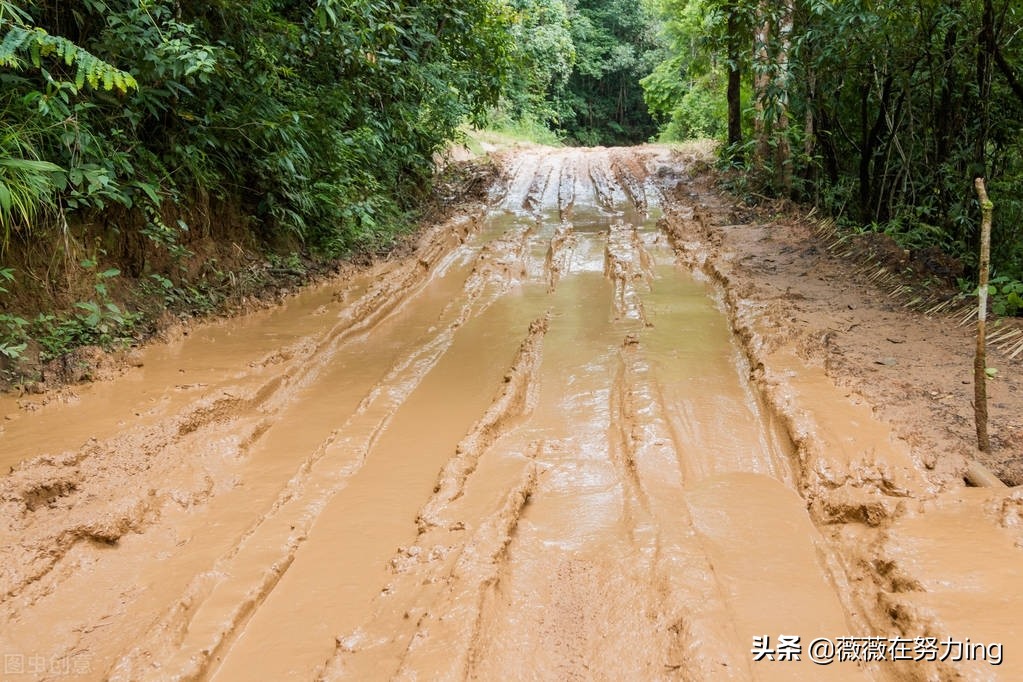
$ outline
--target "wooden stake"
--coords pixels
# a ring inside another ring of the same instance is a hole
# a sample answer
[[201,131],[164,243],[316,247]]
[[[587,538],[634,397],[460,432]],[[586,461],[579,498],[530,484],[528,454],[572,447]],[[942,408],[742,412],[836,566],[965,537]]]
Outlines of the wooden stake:
[[982,213],[979,283],[978,333],[974,365],[975,383],[975,417],[978,446],[981,451],[989,452],[990,444],[987,430],[986,361],[986,326],[991,232],[993,205],[986,192],[985,183],[982,177],[974,179]]

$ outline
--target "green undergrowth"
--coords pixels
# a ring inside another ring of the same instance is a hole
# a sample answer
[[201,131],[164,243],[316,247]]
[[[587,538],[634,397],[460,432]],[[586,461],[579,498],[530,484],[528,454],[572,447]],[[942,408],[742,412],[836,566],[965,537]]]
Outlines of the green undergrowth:
[[173,238],[162,242],[146,237],[141,254],[85,247],[87,231],[72,229],[70,253],[84,253],[82,257],[72,259],[58,232],[47,233],[47,241],[8,250],[3,258],[11,264],[0,266],[0,389],[40,390],[91,377],[91,373],[78,367],[93,361],[95,353],[85,349],[117,352],[139,346],[168,327],[188,320],[244,312],[281,299],[283,294],[349,266],[368,263],[390,253],[422,224],[437,221],[467,200],[480,200],[496,175],[496,167],[485,158],[450,165],[435,175],[430,192],[416,211],[403,214],[387,233],[339,248],[311,247],[295,240],[276,243],[245,242],[243,246],[226,235],[243,236],[242,226],[185,242]]
[[0,385],[4,389],[64,383],[60,368],[68,357],[89,346],[109,351],[123,350],[143,343],[169,325],[182,321],[245,310],[261,299],[278,299],[281,293],[337,269],[341,259],[291,252],[286,254],[248,254],[245,265],[220,266],[215,260],[208,260],[201,272],[187,279],[173,274],[149,273],[135,279],[116,268],[101,269],[96,260],[84,260],[74,264],[74,269],[90,279],[90,289],[76,289],[69,304],[59,306],[53,301],[41,310],[37,306],[21,309],[12,307],[11,299],[17,297],[24,306],[25,292],[17,290],[21,281],[30,282],[39,274],[7,267],[0,270]]
[[[824,194],[815,207],[803,204],[803,208],[830,217],[836,229],[836,236],[845,242],[859,239],[868,241],[868,258],[880,260],[885,267],[899,272],[913,283],[916,295],[975,300],[978,294],[976,245],[953,238],[948,231],[908,212],[883,222],[862,223],[845,213],[843,204],[835,202],[834,197]],[[1001,202],[1004,218],[997,224],[988,292],[989,311],[999,317],[1023,317],[1023,271],[1019,264],[1019,203],[1010,196]],[[770,195],[750,164],[734,163],[727,148],[719,148],[717,165],[720,187],[748,207],[768,205],[781,200]]]

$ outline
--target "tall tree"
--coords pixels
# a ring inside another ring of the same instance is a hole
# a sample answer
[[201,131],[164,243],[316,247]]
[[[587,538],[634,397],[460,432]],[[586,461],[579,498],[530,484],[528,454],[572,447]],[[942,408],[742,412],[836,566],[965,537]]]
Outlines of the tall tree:
[[728,74],[727,98],[728,119],[727,124],[728,128],[727,141],[734,161],[741,161],[743,157],[741,147],[743,141],[742,128],[741,93],[742,69],[743,20],[740,4],[737,0],[729,0],[724,8],[727,15],[726,34]]
[[656,0],[659,15],[667,27],[669,53],[646,82],[648,99],[669,133],[691,134],[693,128],[675,124],[679,117],[696,118],[691,95],[722,62],[728,65],[728,83],[717,95],[722,103],[720,137],[734,143],[742,133],[736,105],[744,92],[752,92],[752,164],[768,189],[822,202],[822,207],[841,217],[886,230],[910,247],[942,247],[971,262],[977,222],[971,187],[973,175],[985,175],[993,192],[1009,198],[999,203],[1002,215],[992,248],[994,268],[1023,279],[1023,199],[1023,159],[1023,16],[1016,0],[922,0],[916,4],[885,0],[788,0],[777,4],[761,0]]

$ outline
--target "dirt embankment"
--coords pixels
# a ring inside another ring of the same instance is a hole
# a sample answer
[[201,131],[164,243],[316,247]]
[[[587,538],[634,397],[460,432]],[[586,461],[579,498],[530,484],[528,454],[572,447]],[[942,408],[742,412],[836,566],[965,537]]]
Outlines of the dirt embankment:
[[962,476],[965,458],[977,459],[1010,486],[1023,484],[1023,373],[1020,362],[995,349],[989,351],[989,365],[1000,370],[988,383],[991,453],[982,453],[976,449],[973,402],[973,357],[976,341],[975,325],[962,324],[950,315],[928,315],[909,308],[911,294],[901,294],[900,287],[880,285],[872,248],[828,250],[829,240],[818,235],[817,222],[792,211],[753,210],[729,199],[716,189],[714,175],[701,175],[676,187],[677,205],[691,204],[694,210],[683,219],[688,232],[679,244],[689,261],[711,273],[725,289],[741,335],[748,337],[749,318],[757,318],[762,328],[760,339],[768,351],[791,342],[804,362],[821,367],[852,399],[867,403],[878,417],[891,424],[900,438],[911,445],[916,460],[939,486]]
[[[484,202],[423,231],[401,256],[307,290],[279,307],[197,328],[188,336],[143,350],[137,367],[113,379],[50,397],[0,401],[0,453],[12,472],[0,480],[0,652],[29,679],[442,679],[1015,679],[1021,676],[1018,579],[1023,573],[1023,497],[1018,490],[966,488],[961,480],[971,429],[950,420],[962,389],[952,323],[909,314],[812,241],[812,226],[796,220],[767,221],[733,207],[713,189],[703,155],[644,146],[633,149],[518,150]],[[1015,395],[1006,370],[992,402],[999,453],[1010,446]],[[814,665],[806,648],[815,637],[872,642],[830,665]],[[784,636],[801,636],[801,660],[757,660],[752,651]]]
[[13,279],[0,279],[0,343],[12,351],[0,354],[0,391],[33,394],[50,393],[78,383],[111,378],[140,362],[139,347],[153,341],[174,341],[195,325],[214,318],[237,316],[278,305],[304,288],[326,280],[346,279],[376,261],[409,256],[416,242],[415,232],[442,221],[483,200],[499,169],[490,160],[463,160],[456,164],[440,157],[433,190],[418,207],[418,220],[405,225],[407,232],[380,235],[351,246],[351,251],[336,255],[311,249],[292,235],[259,238],[236,208],[201,195],[181,205],[192,228],[170,238],[154,238],[135,216],[115,208],[102,220],[71,225],[65,232],[24,235],[4,247],[0,261]]

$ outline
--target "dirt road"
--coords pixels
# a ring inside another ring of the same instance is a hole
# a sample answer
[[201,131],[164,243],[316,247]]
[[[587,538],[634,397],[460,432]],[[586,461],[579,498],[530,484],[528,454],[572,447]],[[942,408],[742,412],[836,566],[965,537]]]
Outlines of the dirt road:
[[1023,675],[1023,497],[1018,490],[963,488],[954,465],[938,466],[883,422],[860,395],[838,387],[780,307],[768,305],[717,232],[728,209],[691,181],[685,156],[651,147],[626,150],[525,150],[512,157],[490,203],[424,232],[413,254],[305,292],[279,308],[203,327],[171,343],[148,348],[139,366],[119,378],[41,399],[1,402],[0,464],[14,468],[0,483],[0,643],[5,679],[218,680],[524,679],[567,680],[1020,679]]

